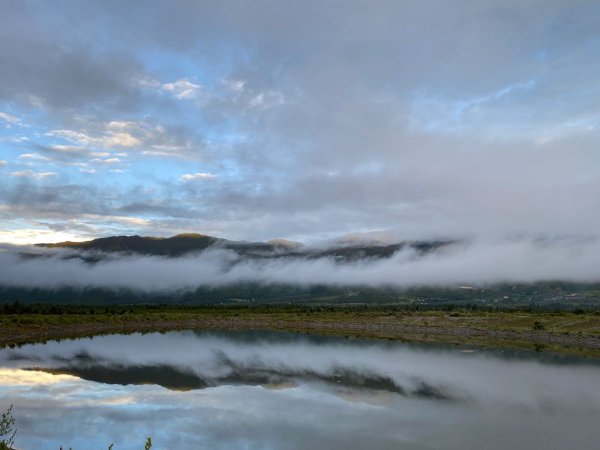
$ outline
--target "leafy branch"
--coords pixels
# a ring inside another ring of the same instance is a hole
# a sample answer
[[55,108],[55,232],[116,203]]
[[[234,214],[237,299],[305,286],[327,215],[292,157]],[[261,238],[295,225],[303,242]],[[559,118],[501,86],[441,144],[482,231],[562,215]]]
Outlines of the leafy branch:
[[[12,411],[13,405],[8,408],[7,412],[2,414],[0,424],[0,450],[13,450],[14,439],[18,430],[14,427],[15,423],[15,419],[12,415]],[[152,442],[150,437],[148,437],[145,444],[144,450],[150,450],[152,446]],[[114,444],[111,444],[108,448],[108,450],[112,450]],[[73,450],[70,447],[69,450]]]
[[14,439],[17,432],[17,428],[14,428],[15,423],[15,419],[12,415],[12,411],[13,405],[11,405],[6,413],[3,413],[0,423],[0,438],[2,438],[0,441],[0,450],[8,450],[13,448]]

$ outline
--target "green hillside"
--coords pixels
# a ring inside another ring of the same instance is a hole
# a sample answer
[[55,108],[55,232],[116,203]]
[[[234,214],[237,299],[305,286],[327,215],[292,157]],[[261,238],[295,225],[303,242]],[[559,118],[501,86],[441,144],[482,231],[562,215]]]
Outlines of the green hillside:
[[148,255],[177,256],[196,251],[201,251],[214,244],[223,240],[215,237],[198,234],[181,234],[168,238],[152,237],[130,236],[120,236],[101,238],[83,242],[64,242],[52,244],[36,244],[40,247],[53,248],[69,248],[83,250],[90,250],[106,252],[131,252]]

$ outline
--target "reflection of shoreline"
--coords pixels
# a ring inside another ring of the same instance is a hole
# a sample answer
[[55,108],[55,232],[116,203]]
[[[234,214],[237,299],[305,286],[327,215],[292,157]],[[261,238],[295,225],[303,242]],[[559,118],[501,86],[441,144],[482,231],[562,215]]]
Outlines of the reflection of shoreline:
[[0,345],[20,344],[56,339],[88,337],[103,334],[205,329],[249,330],[253,329],[301,332],[381,339],[391,339],[419,343],[449,343],[459,345],[531,349],[600,358],[600,336],[572,333],[568,335],[542,331],[526,331],[504,330],[463,326],[443,326],[407,324],[396,322],[383,323],[369,322],[302,320],[285,321],[279,320],[230,318],[226,319],[211,319],[194,318],[177,320],[132,320],[125,323],[106,322],[80,323],[65,325],[48,325],[42,328],[22,326],[0,330]]

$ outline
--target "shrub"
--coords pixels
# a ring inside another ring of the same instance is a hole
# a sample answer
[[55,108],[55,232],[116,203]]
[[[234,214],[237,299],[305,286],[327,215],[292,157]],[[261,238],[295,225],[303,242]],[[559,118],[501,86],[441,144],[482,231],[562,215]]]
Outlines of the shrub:
[[533,327],[531,327],[535,330],[542,331],[540,330],[545,330],[545,326],[540,322],[539,321],[535,321]]
[[0,425],[0,450],[5,450],[13,448],[14,438],[18,430],[13,429],[15,423],[15,419],[12,415],[12,410],[13,406],[11,405],[6,413],[3,413],[1,418]]
[[[2,414],[0,422],[0,450],[13,450],[14,439],[17,432],[18,431],[14,428],[15,420],[12,414],[12,410],[13,406],[11,405],[6,413]],[[148,437],[144,446],[144,450],[150,450],[152,446],[152,442],[150,437]],[[111,444],[108,448],[108,450],[112,450],[114,444]],[[71,448],[68,450],[72,450]]]

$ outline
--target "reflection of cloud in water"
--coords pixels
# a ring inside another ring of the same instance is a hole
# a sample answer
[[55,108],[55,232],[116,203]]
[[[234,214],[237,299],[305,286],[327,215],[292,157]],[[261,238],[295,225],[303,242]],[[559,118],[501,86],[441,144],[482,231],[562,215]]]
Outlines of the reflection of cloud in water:
[[[541,364],[534,361],[510,360],[452,350],[423,351],[411,346],[338,339],[317,340],[288,334],[266,339],[242,333],[185,333],[115,336],[23,347],[17,351],[0,351],[1,372],[14,377],[42,377],[22,384],[0,383],[1,402],[15,404],[24,448],[44,448],[64,444],[77,448],[100,448],[110,442],[123,449],[134,448],[144,436],[151,435],[158,448],[197,449],[274,448],[278,449],[443,448],[528,448],[594,448],[600,437],[596,424],[600,418],[600,370],[598,366]],[[185,390],[203,388],[201,396]],[[47,379],[60,380],[51,384],[42,382]],[[467,401],[438,401],[447,398]],[[36,370],[19,370],[37,365]]]
[[[531,408],[554,401],[563,407],[588,406],[597,409],[600,402],[600,390],[590,391],[588,387],[598,385],[598,369],[593,367],[560,366],[548,364],[542,366],[534,361],[504,360],[483,355],[443,351],[426,352],[403,345],[390,345],[379,342],[363,343],[359,341],[336,339],[317,341],[293,334],[285,334],[279,342],[269,333],[269,340],[244,339],[244,333],[182,333],[95,337],[91,340],[69,341],[24,347],[18,351],[22,358],[38,358],[34,364],[23,361],[6,361],[5,365],[15,367],[40,367],[52,369],[84,370],[92,365],[96,366],[97,375],[86,373],[85,377],[101,376],[100,367],[106,372],[100,382],[108,382],[113,374],[138,378],[120,384],[147,382],[173,386],[168,380],[176,375],[180,380],[174,385],[195,388],[225,384],[278,384],[298,377],[302,381],[329,381],[336,385],[342,375],[346,384],[406,393],[417,392],[434,397],[468,398],[477,401],[519,403]],[[579,379],[578,383],[564,386],[564,376]],[[152,374],[135,368],[154,367],[153,379],[145,379]],[[5,351],[5,358],[15,352]],[[581,397],[577,402],[573,401],[574,396]]]
[[4,387],[15,386],[25,386],[54,384],[77,380],[77,377],[66,374],[55,376],[53,374],[35,371],[8,369],[0,368],[0,386]]

